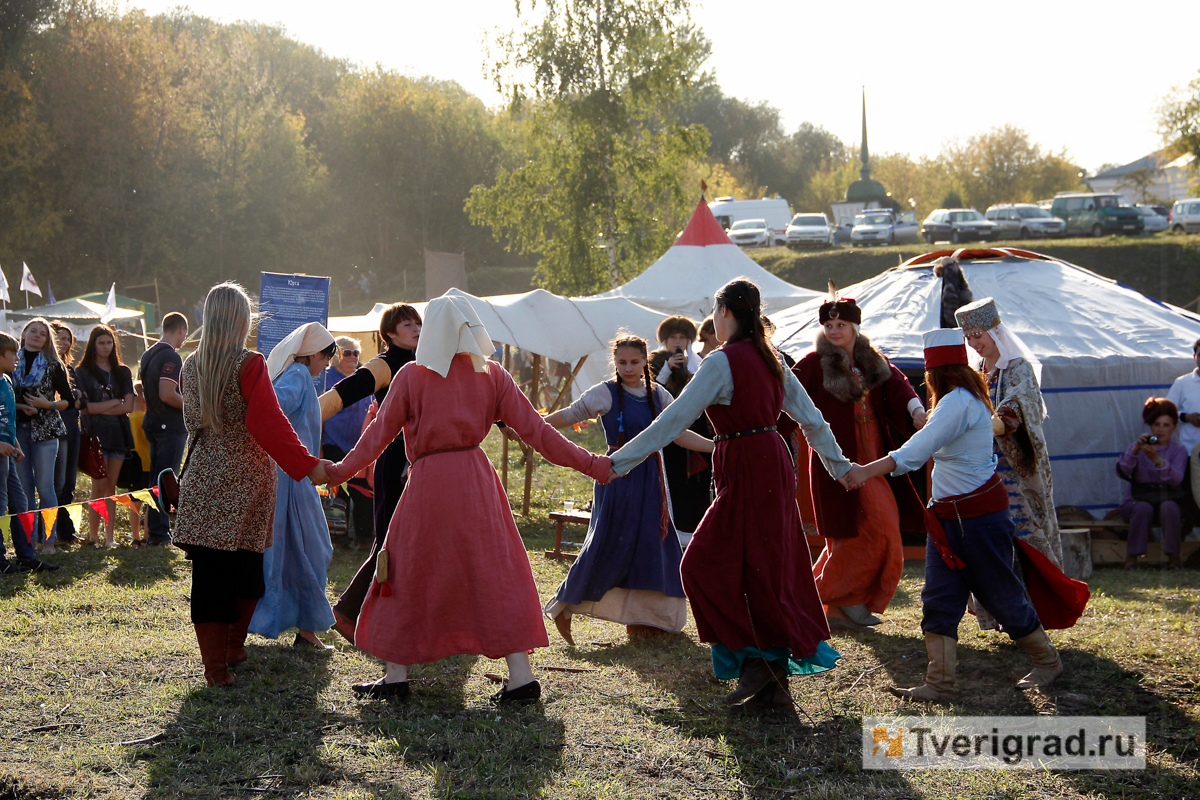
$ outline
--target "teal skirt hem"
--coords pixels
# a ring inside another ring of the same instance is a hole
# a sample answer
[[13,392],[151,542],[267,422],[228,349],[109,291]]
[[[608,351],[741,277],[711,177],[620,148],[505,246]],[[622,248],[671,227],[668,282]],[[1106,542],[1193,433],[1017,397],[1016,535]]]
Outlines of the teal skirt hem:
[[737,679],[741,675],[745,660],[751,658],[764,658],[768,661],[787,660],[787,675],[813,675],[827,671],[835,667],[840,654],[824,641],[820,641],[813,655],[797,658],[792,656],[790,649],[783,647],[773,647],[762,650],[753,646],[734,651],[720,643],[713,643],[711,650],[714,674],[716,678],[723,680]]

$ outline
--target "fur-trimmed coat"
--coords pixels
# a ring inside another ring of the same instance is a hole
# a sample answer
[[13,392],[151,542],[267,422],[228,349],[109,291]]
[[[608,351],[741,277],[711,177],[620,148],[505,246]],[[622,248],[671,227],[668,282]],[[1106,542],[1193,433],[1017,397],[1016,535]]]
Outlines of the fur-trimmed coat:
[[[861,397],[852,375],[849,357],[843,350],[828,343],[821,330],[817,336],[816,349],[798,361],[793,371],[829,425],[846,458],[858,462],[854,404]],[[908,379],[860,334],[855,344],[854,359],[862,373],[874,413],[880,421],[884,446],[890,451],[896,449],[915,432],[907,407],[911,399],[917,396]],[[845,491],[810,454],[809,473],[818,533],[828,538],[848,538],[857,536],[858,494]],[[897,502],[902,530],[924,531],[924,509],[909,476],[887,477]]]

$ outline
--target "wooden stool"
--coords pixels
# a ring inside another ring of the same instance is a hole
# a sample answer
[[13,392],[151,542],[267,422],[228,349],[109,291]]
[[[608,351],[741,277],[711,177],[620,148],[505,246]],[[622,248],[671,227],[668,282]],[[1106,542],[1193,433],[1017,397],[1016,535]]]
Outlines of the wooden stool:
[[552,512],[547,516],[556,523],[556,534],[554,550],[544,552],[545,557],[573,562],[577,558],[577,554],[571,553],[564,553],[561,549],[564,523],[582,524],[586,526],[590,524],[591,514],[586,511],[576,510],[564,511],[566,510]]

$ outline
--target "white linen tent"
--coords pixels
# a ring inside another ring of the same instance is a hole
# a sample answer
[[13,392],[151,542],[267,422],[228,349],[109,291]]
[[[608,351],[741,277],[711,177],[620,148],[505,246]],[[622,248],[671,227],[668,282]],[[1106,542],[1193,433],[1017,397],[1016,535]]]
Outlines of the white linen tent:
[[[1192,345],[1200,336],[1200,316],[1153,299],[1084,268],[1026,251],[995,249],[958,252],[975,298],[995,297],[1003,321],[1021,337],[1043,364],[1042,389],[1049,416],[1043,425],[1052,462],[1056,505],[1078,505],[1100,516],[1118,504],[1124,488],[1114,471],[1115,460],[1143,430],[1140,413],[1147,396],[1165,396],[1175,378],[1193,368]],[[953,251],[942,251],[918,257],[868,280],[842,289],[841,296],[854,298],[863,310],[862,332],[902,370],[923,370],[921,333],[939,327],[941,280],[933,276],[930,261]],[[822,297],[771,317],[777,326],[776,344],[797,358],[812,349]]]
[[[557,361],[575,364],[584,356],[589,356],[572,385],[572,395],[577,397],[582,390],[611,376],[609,364],[609,344],[619,330],[626,330],[653,342],[657,325],[664,315],[623,298],[564,298],[540,289],[525,293],[480,298],[457,289],[451,289],[445,293],[465,298],[477,312],[493,341],[518,347]],[[377,304],[369,314],[352,317],[330,317],[329,325],[330,332],[360,334],[377,330],[386,304]],[[423,312],[426,303],[414,303],[415,308]]]
[[730,240],[702,197],[686,228],[663,256],[638,276],[614,290],[592,296],[596,298],[625,298],[668,315],[684,315],[698,322],[712,313],[715,292],[729,281],[739,277],[747,277],[759,286],[767,313],[784,309],[820,294],[786,282],[761,267]]
[[[61,320],[71,328],[77,339],[87,340],[93,328],[99,323],[105,308],[103,304],[75,298],[53,304],[25,309],[8,309],[0,314],[5,329],[20,340],[20,332],[28,321],[36,317],[43,317],[50,320]],[[121,320],[143,318],[143,311],[135,309],[117,308],[113,320]],[[145,319],[139,319],[136,324],[141,331],[141,340],[146,341]]]

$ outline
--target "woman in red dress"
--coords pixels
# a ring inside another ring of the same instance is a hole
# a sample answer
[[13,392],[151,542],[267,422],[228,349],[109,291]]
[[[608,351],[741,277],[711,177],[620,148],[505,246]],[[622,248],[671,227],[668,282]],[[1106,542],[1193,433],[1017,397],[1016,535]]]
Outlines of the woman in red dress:
[[415,361],[397,371],[379,413],[344,460],[327,468],[330,481],[340,484],[370,463],[403,431],[411,467],[408,482],[389,524],[375,576],[358,617],[354,644],[387,663],[385,678],[353,687],[358,694],[399,699],[409,695],[407,666],[462,654],[504,655],[509,669],[509,684],[493,698],[499,703],[539,700],[541,686],[533,677],[527,652],[548,645],[539,597],[526,551],[495,469],[480,446],[495,421],[502,419],[528,444],[554,464],[571,467],[597,480],[607,481],[611,462],[574,445],[543,420],[501,366],[486,359],[494,347],[473,309],[461,298],[439,297],[429,303]]
[[750,700],[754,705],[791,704],[785,677],[827,671],[840,656],[825,643],[830,633],[815,586],[795,500],[796,481],[790,455],[775,425],[782,410],[795,420],[831,475],[840,478],[850,469],[829,428],[793,374],[785,369],[767,337],[758,287],[741,278],[728,284],[717,293],[714,323],[722,348],[709,354],[680,396],[644,431],[612,455],[615,474],[622,475],[684,431],[699,414],[706,412],[716,434],[713,466],[717,496],[700,523],[682,561],[681,574],[701,640],[711,643],[715,676],[722,679],[738,678],[737,688],[725,697],[730,705]]

